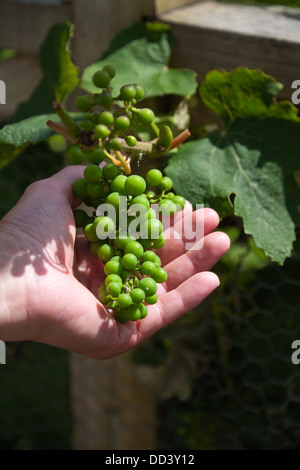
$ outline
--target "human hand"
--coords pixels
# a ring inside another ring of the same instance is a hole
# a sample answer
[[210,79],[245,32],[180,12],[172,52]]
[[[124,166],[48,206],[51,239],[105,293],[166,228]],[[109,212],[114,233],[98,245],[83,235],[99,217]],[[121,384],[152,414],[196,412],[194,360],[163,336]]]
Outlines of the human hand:
[[47,344],[98,359],[106,359],[125,352],[198,305],[219,285],[218,277],[209,271],[229,248],[229,238],[222,232],[214,232],[220,222],[216,212],[210,209],[200,209],[193,212],[190,205],[181,213],[176,214],[173,225],[168,230],[170,235],[176,231],[184,220],[194,224],[203,222],[204,237],[196,243],[195,249],[186,251],[184,239],[168,239],[164,247],[159,250],[162,265],[168,272],[167,282],[158,286],[158,303],[148,307],[148,316],[139,322],[117,323],[104,306],[99,301],[97,295],[98,288],[104,281],[103,263],[90,252],[85,237],[77,237],[72,210],[81,203],[72,193],[72,184],[82,176],[84,167],[76,166],[66,168],[50,178],[35,183],[28,187],[20,201],[0,222],[0,331],[0,338],[5,341],[35,341]]

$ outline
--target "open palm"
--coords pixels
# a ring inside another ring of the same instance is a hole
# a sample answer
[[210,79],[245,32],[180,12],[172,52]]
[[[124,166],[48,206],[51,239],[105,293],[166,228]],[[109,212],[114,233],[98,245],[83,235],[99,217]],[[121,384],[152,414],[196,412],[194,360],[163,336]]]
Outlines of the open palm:
[[176,215],[173,225],[168,229],[170,235],[175,234],[181,226],[184,217],[194,224],[203,222],[204,236],[192,250],[186,251],[186,241],[172,236],[158,252],[168,275],[167,282],[158,286],[158,303],[148,307],[148,317],[137,322],[117,323],[97,297],[97,290],[104,280],[103,263],[90,253],[86,240],[82,237],[77,237],[72,211],[80,202],[72,194],[72,183],[83,175],[83,167],[67,167],[52,177],[35,183],[28,188],[19,202],[0,223],[0,242],[4,251],[1,276],[6,276],[7,290],[15,292],[15,298],[9,301],[10,309],[6,318],[2,319],[2,339],[10,341],[29,340],[41,342],[98,359],[104,359],[118,355],[139,343],[201,303],[219,284],[218,276],[209,271],[229,248],[229,238],[223,233],[214,231],[219,223],[218,215],[212,209],[201,209],[194,212],[188,204],[188,210]]

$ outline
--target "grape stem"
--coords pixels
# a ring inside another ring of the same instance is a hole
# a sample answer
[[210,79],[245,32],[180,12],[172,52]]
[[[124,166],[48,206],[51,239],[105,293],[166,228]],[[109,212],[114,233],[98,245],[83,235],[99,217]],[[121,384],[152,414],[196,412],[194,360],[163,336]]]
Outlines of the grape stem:
[[131,147],[127,145],[126,141],[124,139],[120,139],[123,149],[129,151],[134,151],[138,153],[147,154],[151,156],[156,157],[162,155],[168,151],[174,149],[178,147],[190,137],[190,130],[186,129],[174,138],[169,148],[164,151],[166,152],[160,150],[157,145],[157,139],[155,139],[150,142],[138,142],[135,146]]
[[64,107],[60,102],[57,102],[53,104],[53,109],[60,118],[64,125],[70,135],[74,137],[78,137],[80,133],[80,129],[70,116]]
[[60,134],[70,141],[71,142],[75,144],[77,141],[77,140],[74,136],[70,135],[66,128],[61,124],[51,120],[48,120],[46,123],[47,127],[48,127],[52,130]]

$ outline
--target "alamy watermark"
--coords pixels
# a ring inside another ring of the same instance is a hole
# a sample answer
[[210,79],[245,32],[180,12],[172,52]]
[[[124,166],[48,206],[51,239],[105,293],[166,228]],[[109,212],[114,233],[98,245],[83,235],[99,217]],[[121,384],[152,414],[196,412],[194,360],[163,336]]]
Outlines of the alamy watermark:
[[292,94],[291,99],[292,103],[296,105],[300,104],[300,80],[294,80],[291,86],[292,89],[296,89],[295,90]]
[[[124,239],[129,236],[135,239],[144,239],[159,240],[162,236],[162,228],[163,230],[163,236],[166,240],[171,239],[184,241],[186,250],[198,250],[202,248],[204,235],[204,221],[203,217],[194,217],[195,212],[189,205],[175,214],[175,223],[173,223],[173,215],[164,213],[158,204],[152,204],[149,209],[145,206],[141,204],[132,204],[127,211],[127,196],[120,196],[117,211],[114,205],[106,203],[99,205],[96,212],[96,217],[100,219],[96,226],[96,234],[100,240],[104,240],[108,238],[112,239],[116,239],[116,227],[118,226],[117,238]],[[204,204],[197,204],[195,210],[203,209]]]
[[291,346],[291,348],[295,350],[292,354],[291,356],[291,360],[294,365],[298,365],[300,362],[300,340],[294,340]]
[[6,104],[6,85],[4,81],[2,80],[0,80],[0,104]]
[[0,364],[6,364],[6,346],[4,341],[0,340]]

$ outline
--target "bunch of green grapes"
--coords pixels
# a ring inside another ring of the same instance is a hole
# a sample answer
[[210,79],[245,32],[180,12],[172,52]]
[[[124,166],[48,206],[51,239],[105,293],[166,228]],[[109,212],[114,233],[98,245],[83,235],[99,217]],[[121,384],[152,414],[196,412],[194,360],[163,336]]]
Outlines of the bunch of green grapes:
[[[154,126],[154,112],[148,108],[137,108],[135,104],[144,97],[144,89],[138,85],[126,85],[122,87],[118,96],[113,97],[110,82],[116,73],[112,66],[107,66],[93,75],[94,85],[103,90],[91,96],[87,95],[79,96],[76,101],[76,106],[83,114],[83,119],[75,124],[79,130],[76,143],[70,144],[67,150],[67,156],[71,164],[80,164],[88,160],[83,176],[73,184],[73,191],[76,196],[82,199],[86,206],[92,208],[92,216],[86,210],[78,209],[74,211],[76,226],[82,228],[92,253],[104,263],[105,282],[98,289],[99,300],[111,310],[116,320],[123,322],[140,320],[148,314],[147,306],[157,303],[157,284],[165,282],[167,278],[167,272],[161,266],[161,260],[155,251],[165,245],[166,241],[160,216],[170,216],[183,209],[185,202],[184,198],[172,192],[172,180],[157,169],[150,169],[145,177],[130,173],[130,159],[140,153],[138,133],[136,129],[138,124]],[[166,125],[158,131],[158,136],[153,147],[154,151],[168,150],[173,138],[171,131]],[[99,213],[101,206],[107,209]]]

